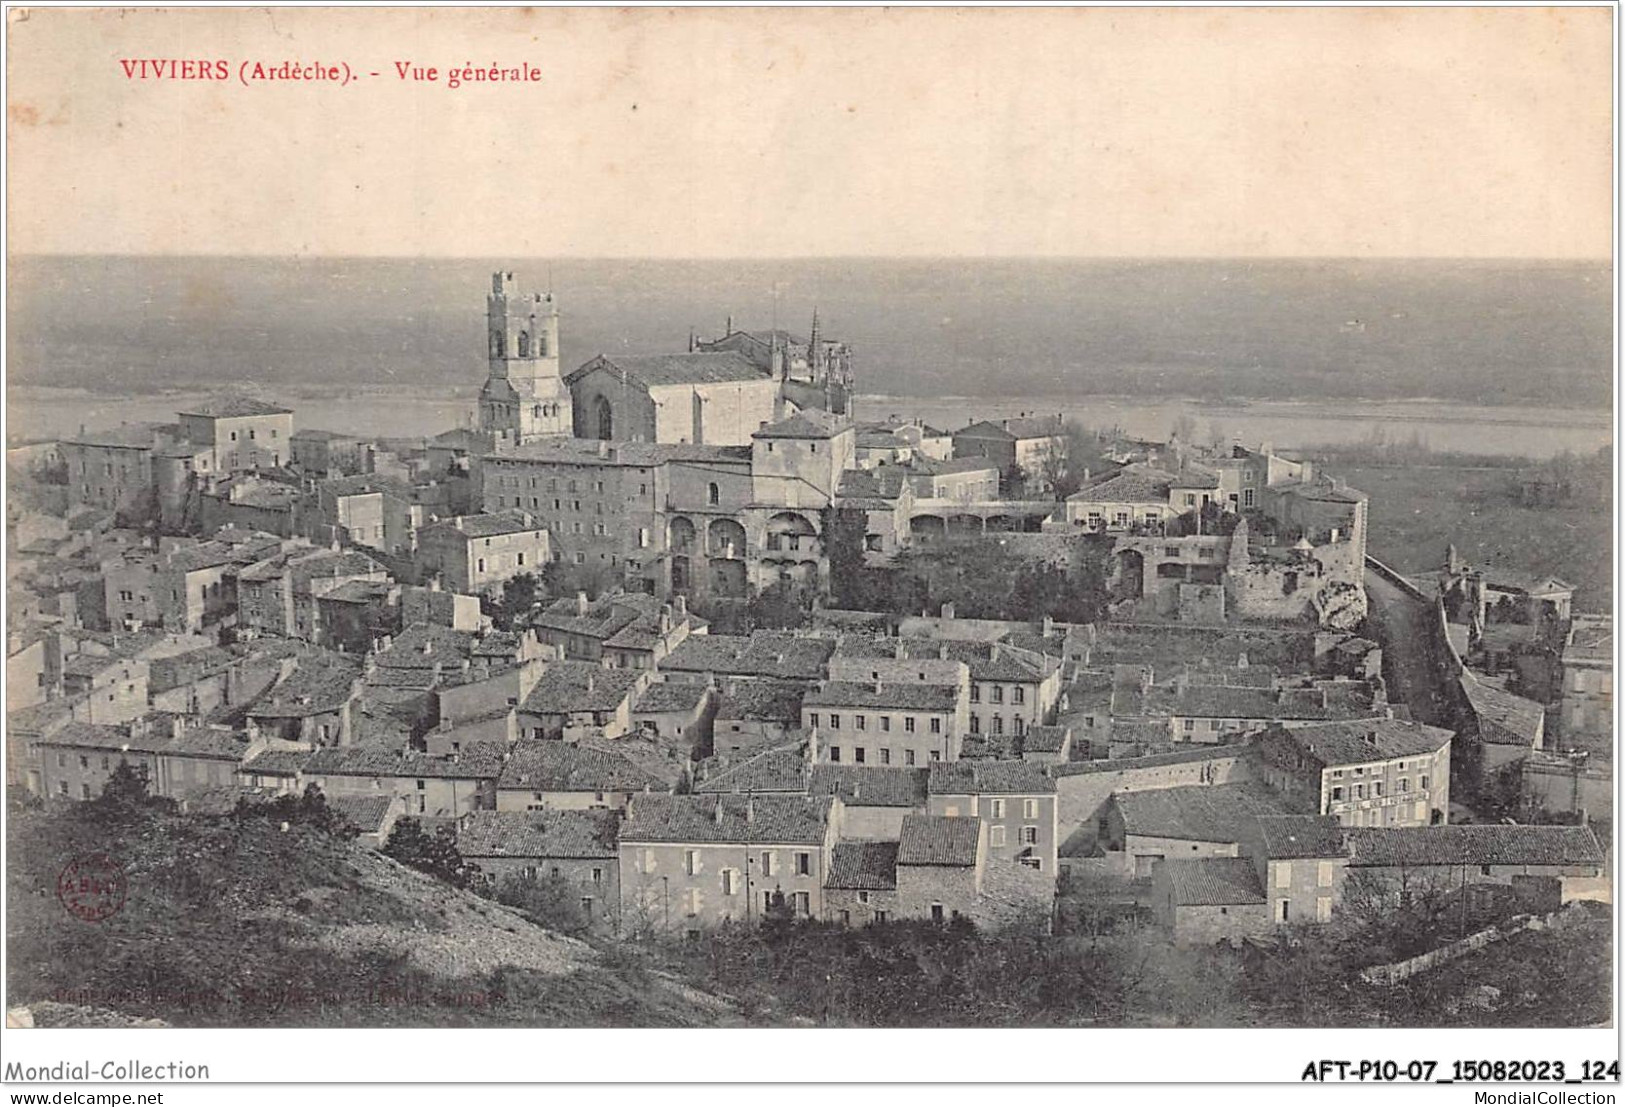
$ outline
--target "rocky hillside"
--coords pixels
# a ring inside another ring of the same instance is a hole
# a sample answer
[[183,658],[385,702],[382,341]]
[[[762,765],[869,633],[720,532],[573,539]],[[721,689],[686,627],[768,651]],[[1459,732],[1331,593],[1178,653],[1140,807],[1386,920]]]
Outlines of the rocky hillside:
[[[41,811],[13,811],[9,824],[9,996],[12,1006],[34,1008],[36,1024],[56,1024],[55,1011],[93,1009],[110,1018],[157,1019],[176,1026],[710,1026],[740,1022],[728,1003],[581,942],[543,929],[507,908],[462,892],[359,846],[313,829],[260,819],[210,818],[141,811],[115,818],[86,805]],[[70,861],[98,854],[112,858],[126,875],[122,905],[102,920],[87,920],[117,902],[116,894],[75,915],[58,896],[57,881]]]

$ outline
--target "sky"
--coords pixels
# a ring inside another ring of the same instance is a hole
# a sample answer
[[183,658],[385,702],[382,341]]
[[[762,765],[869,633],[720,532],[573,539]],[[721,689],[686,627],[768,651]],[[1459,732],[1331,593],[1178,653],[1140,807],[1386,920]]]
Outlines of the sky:
[[[1601,8],[603,9],[34,9],[12,14],[8,42],[8,217],[12,252],[446,257],[1247,256],[1607,258],[1612,244],[1611,10]],[[346,86],[330,82],[240,84],[239,66],[248,61],[346,64],[361,77]],[[231,80],[132,80],[121,62],[144,58],[223,60]],[[443,70],[464,65],[535,66],[540,81],[447,88]],[[441,69],[438,82],[398,80],[396,62]]]

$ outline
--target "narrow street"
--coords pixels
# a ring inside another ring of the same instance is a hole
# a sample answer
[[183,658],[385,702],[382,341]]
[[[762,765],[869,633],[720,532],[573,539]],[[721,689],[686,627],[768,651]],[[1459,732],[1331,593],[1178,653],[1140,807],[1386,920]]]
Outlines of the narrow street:
[[1437,632],[1432,628],[1433,610],[1430,605],[1409,594],[1368,566],[1365,576],[1369,607],[1369,624],[1384,652],[1384,676],[1389,681],[1389,699],[1408,705],[1417,721],[1440,726],[1451,726],[1449,707],[1451,700],[1441,685],[1443,674],[1435,655]]

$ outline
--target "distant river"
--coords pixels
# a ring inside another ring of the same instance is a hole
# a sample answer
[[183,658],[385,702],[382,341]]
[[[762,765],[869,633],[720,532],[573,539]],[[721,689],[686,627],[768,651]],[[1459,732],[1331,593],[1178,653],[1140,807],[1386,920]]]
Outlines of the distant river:
[[1027,413],[1061,413],[1094,428],[1118,427],[1131,436],[1165,441],[1176,420],[1187,415],[1196,422],[1198,441],[1208,442],[1215,435],[1284,448],[1342,444],[1367,440],[1379,430],[1388,441],[1408,441],[1414,433],[1433,450],[1545,458],[1566,450],[1586,454],[1613,442],[1612,412],[1587,410],[1479,406],[1423,401],[1254,402],[1239,404],[1192,400],[1142,401],[1120,397],[1039,398],[1005,402],[969,397],[861,396],[858,418],[875,421],[894,414],[916,418],[949,431],[975,420],[1001,418]]
[[[1177,400],[1139,401],[1121,397],[1043,397],[1005,402],[976,398],[860,395],[856,412],[861,420],[878,420],[894,415],[919,418],[948,431],[974,420],[1030,413],[1063,413],[1093,427],[1117,426],[1137,438],[1164,439],[1181,415],[1195,420],[1200,441],[1216,435],[1285,448],[1360,442],[1379,429],[1391,440],[1418,435],[1434,450],[1545,457],[1564,451],[1590,452],[1612,442],[1612,415],[1605,411],[1470,406],[1430,402],[1258,402],[1243,404]],[[329,395],[294,389],[279,393],[295,411],[296,426],[389,437],[422,437],[466,423],[475,406],[473,394],[429,394],[417,389]],[[7,394],[7,441],[62,437],[76,433],[82,425],[94,429],[138,421],[172,421],[178,408],[203,397],[189,393],[129,396],[103,395],[72,389],[13,387]]]

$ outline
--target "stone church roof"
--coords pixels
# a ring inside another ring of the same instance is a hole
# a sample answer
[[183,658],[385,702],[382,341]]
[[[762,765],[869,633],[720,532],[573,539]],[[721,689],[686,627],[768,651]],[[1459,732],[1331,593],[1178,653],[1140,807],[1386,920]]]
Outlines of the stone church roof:
[[599,355],[567,376],[564,383],[571,386],[595,370],[606,369],[621,378],[648,388],[676,385],[724,383],[769,380],[770,376],[744,355],[734,351],[649,356]]

